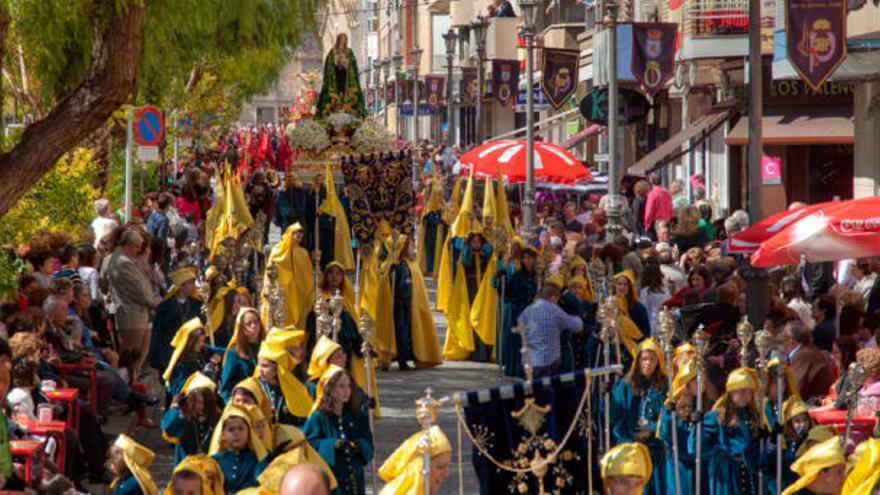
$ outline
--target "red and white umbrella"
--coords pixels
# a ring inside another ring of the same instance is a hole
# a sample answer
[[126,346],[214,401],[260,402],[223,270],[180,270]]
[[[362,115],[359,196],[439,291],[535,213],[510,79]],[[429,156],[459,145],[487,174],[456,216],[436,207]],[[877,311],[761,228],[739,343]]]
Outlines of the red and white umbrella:
[[795,221],[761,244],[760,248],[751,256],[751,263],[756,266],[790,265],[798,263],[803,255],[810,262],[833,261],[845,259],[880,255],[880,197],[870,197],[846,201],[827,203]]
[[829,205],[835,204],[835,202],[825,202],[790,210],[786,210],[767,217],[738,233],[732,235],[728,240],[728,249],[729,253],[748,254],[754,253],[764,241],[769,239],[794,222],[812,213]]
[[[468,175],[473,167],[475,178],[497,178],[500,170],[502,177],[509,183],[520,183],[526,181],[527,144],[522,140],[498,140],[481,145],[465,153],[460,159],[461,166],[458,172],[462,175]],[[534,142],[534,150],[535,180],[560,184],[584,183],[592,180],[592,174],[570,152],[554,144],[545,142]]]

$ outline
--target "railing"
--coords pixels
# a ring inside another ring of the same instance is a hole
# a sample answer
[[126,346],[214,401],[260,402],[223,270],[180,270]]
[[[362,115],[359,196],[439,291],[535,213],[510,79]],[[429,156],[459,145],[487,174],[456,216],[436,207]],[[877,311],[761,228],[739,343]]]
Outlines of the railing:
[[690,0],[685,3],[685,24],[684,35],[701,36],[743,35],[748,33],[748,20],[749,0]]

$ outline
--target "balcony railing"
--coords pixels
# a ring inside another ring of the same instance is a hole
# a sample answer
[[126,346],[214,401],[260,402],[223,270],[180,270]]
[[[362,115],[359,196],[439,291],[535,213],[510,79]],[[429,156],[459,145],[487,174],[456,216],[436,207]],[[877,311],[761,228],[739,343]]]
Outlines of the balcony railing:
[[748,33],[748,20],[749,0],[690,0],[685,3],[686,14],[684,34],[692,36],[708,36],[741,35]]

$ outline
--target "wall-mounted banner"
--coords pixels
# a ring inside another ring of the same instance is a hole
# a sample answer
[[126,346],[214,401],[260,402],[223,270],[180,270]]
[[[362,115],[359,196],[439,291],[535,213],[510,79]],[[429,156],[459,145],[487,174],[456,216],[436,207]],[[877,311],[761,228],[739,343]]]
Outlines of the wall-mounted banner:
[[519,62],[516,60],[507,60],[497,59],[492,61],[493,73],[493,91],[498,101],[501,105],[507,105],[514,101],[519,81]]
[[395,102],[395,93],[396,81],[389,81],[387,84],[385,94],[386,101],[391,102]]
[[846,58],[846,0],[786,0],[786,42],[789,61],[802,78],[816,91]]
[[444,87],[445,78],[442,76],[435,76],[425,76],[426,95],[426,103],[432,114],[436,112],[444,103]]
[[477,101],[477,87],[478,83],[477,78],[477,72],[476,68],[470,67],[462,67],[462,75],[460,91],[461,106],[475,106]]
[[559,110],[576,90],[578,78],[579,56],[579,50],[574,50],[550,48],[543,48],[543,55],[542,76],[541,87],[554,109]]
[[674,67],[675,43],[677,29],[677,25],[673,23],[633,23],[632,28],[633,41],[632,70],[635,77],[641,84],[647,93],[653,97],[661,90],[667,81],[674,76]]

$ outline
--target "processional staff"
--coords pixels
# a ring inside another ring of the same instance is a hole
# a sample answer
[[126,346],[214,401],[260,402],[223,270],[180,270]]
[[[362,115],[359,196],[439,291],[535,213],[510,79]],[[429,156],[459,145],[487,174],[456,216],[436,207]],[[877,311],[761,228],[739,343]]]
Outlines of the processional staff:
[[696,352],[696,358],[697,369],[696,384],[697,390],[695,420],[696,424],[695,468],[695,494],[700,495],[702,483],[702,446],[703,406],[703,394],[706,366],[705,353],[707,352],[709,341],[709,335],[703,330],[703,326],[701,323],[693,334],[693,339]]
[[[372,321],[365,311],[360,316],[358,329],[363,341],[362,348],[362,353],[364,358],[366,377],[366,392],[368,399],[367,413],[371,434],[375,434],[374,425],[374,417],[372,401],[374,396],[373,392],[372,373],[372,350],[369,342],[372,334]],[[378,493],[377,488],[377,465],[376,456],[373,456],[371,463],[371,477],[372,493]]]
[[674,352],[672,344],[672,339],[675,328],[675,325],[671,314],[667,308],[663,307],[656,317],[660,332],[656,335],[665,354],[665,370],[668,380],[668,395],[667,406],[670,418],[672,437],[673,463],[675,495],[681,494],[681,482],[679,468],[679,448],[675,402],[673,391],[674,386],[673,367],[672,363]]
[[419,440],[419,450],[422,455],[423,463],[422,469],[423,481],[422,494],[429,495],[431,492],[431,478],[430,474],[431,454],[431,437],[430,433],[432,426],[436,423],[437,415],[437,411],[440,406],[440,402],[433,397],[433,387],[426,387],[426,396],[416,401],[417,411],[417,417],[422,427],[422,434]]
[[[787,339],[784,334],[778,334],[774,340],[774,352],[779,364],[777,369],[776,380],[777,391],[776,402],[777,415],[781,418],[782,414],[784,399],[784,376],[787,372],[783,357]],[[777,433],[776,470],[776,494],[782,493],[783,461],[783,453],[781,448],[783,441],[783,431],[781,427]]]
[[867,377],[866,369],[862,363],[857,361],[850,364],[848,371],[848,385],[846,393],[847,412],[844,432],[841,438],[841,443],[845,449],[847,440],[850,434],[853,418],[858,401],[858,392]]
[[[762,329],[755,333],[754,337],[755,345],[758,353],[757,360],[757,365],[759,373],[759,401],[761,424],[759,428],[765,423],[766,416],[767,390],[769,377],[767,368],[768,364],[767,356],[770,350],[773,346],[774,337],[768,330]],[[764,486],[763,471],[759,471],[758,476],[759,490],[759,494],[763,495],[764,491]],[[765,439],[761,438],[759,442],[761,453],[764,449]],[[783,421],[781,408],[777,415],[777,421]],[[781,445],[778,445],[777,450],[781,450]]]

